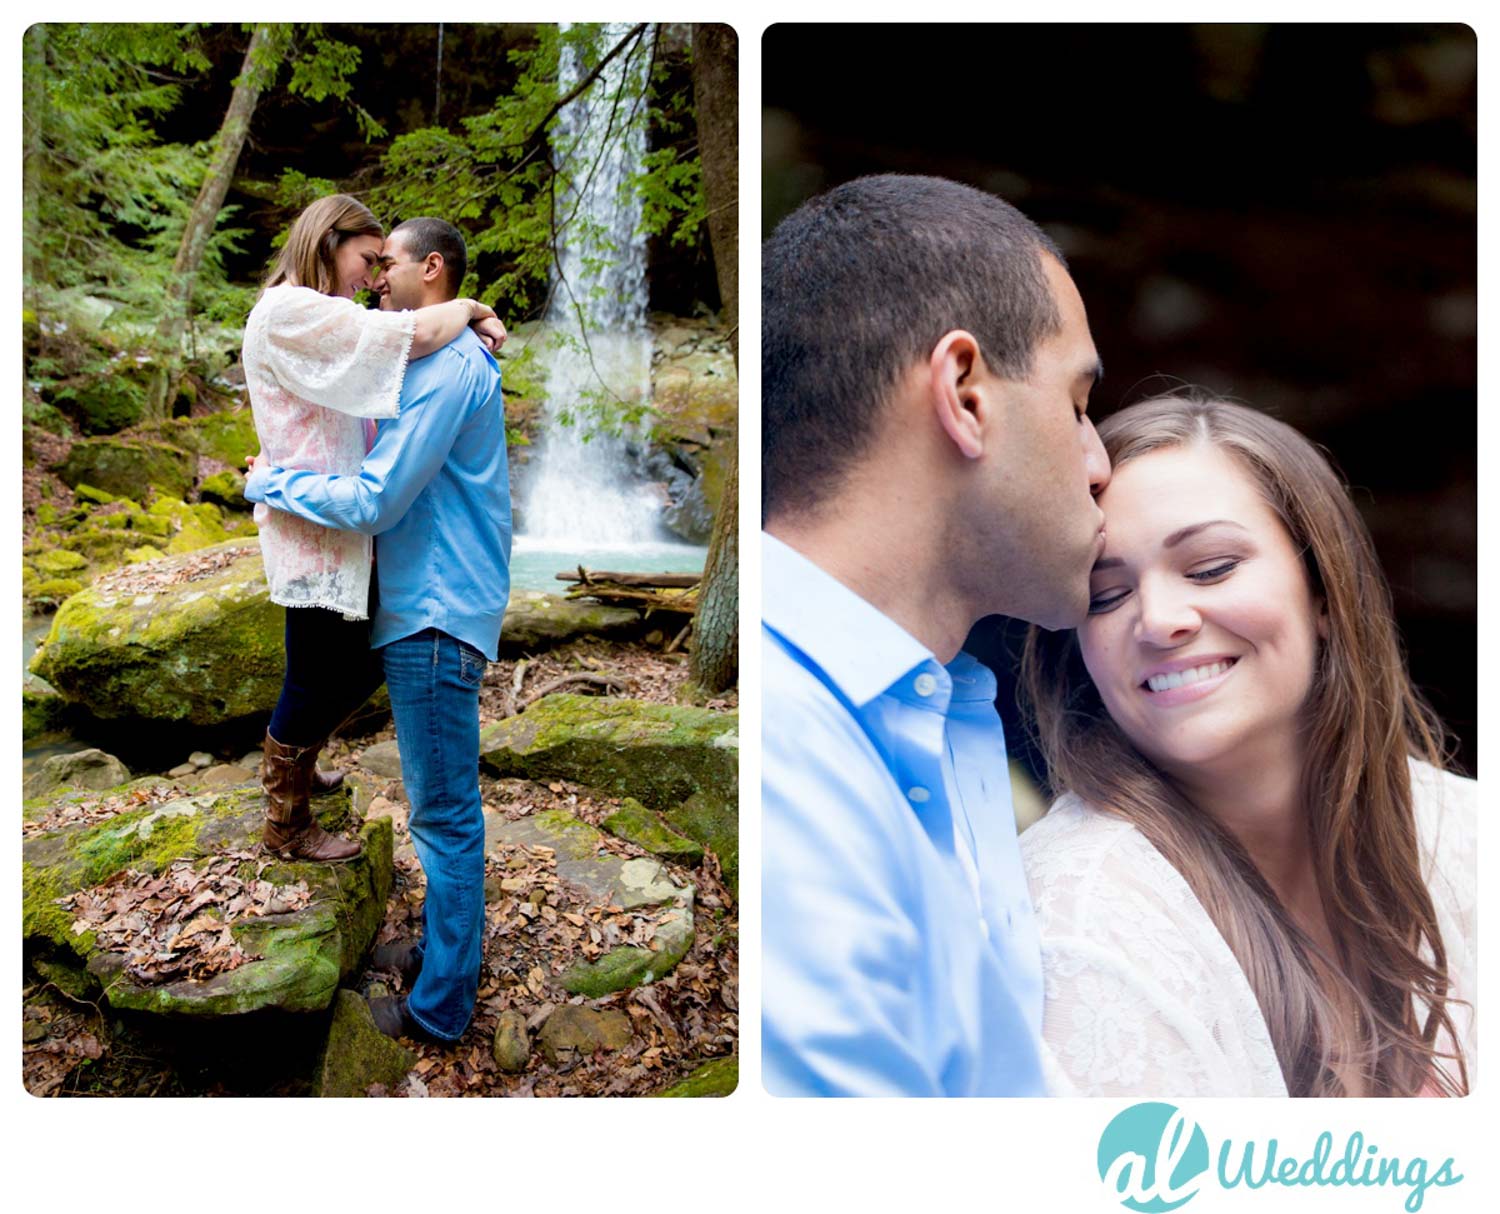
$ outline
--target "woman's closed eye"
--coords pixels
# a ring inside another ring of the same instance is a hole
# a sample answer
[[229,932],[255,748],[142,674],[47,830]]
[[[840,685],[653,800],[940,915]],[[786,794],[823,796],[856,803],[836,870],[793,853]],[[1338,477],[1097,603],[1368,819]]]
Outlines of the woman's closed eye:
[[1110,588],[1091,595],[1088,610],[1089,615],[1103,614],[1111,610],[1127,597],[1129,592],[1123,588]]
[[1213,563],[1211,567],[1190,571],[1186,575],[1189,579],[1200,584],[1210,584],[1221,580],[1234,571],[1241,562],[1241,558],[1228,558]]

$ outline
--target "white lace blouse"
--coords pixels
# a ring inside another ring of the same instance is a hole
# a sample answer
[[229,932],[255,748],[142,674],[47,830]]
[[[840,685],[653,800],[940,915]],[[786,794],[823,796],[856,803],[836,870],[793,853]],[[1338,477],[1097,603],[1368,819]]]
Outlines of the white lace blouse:
[[[1021,849],[1041,939],[1045,994],[1043,1036],[1057,1093],[1096,1096],[1286,1096],[1287,1091],[1257,999],[1231,951],[1184,879],[1133,825],[1067,794],[1021,837]],[[1469,1006],[1450,1005],[1450,1015],[1465,1051],[1471,1086],[1476,1079],[1476,782],[1412,762],[1414,805],[1426,881],[1435,906],[1454,995]]]
[[[248,317],[242,357],[255,424],[264,457],[272,466],[346,475],[356,474],[367,451],[364,418],[395,418],[416,322],[414,312],[374,312],[344,298],[286,284],[266,289]],[[290,607],[324,607],[354,619],[366,618],[371,560],[371,538],[357,532],[333,530],[258,503],[254,510],[272,601]]]

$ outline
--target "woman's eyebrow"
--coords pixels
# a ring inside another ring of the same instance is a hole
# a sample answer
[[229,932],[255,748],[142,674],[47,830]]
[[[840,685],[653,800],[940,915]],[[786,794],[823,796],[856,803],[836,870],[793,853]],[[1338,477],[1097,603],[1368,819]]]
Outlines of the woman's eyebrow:
[[1242,531],[1247,531],[1242,525],[1227,519],[1215,519],[1191,525],[1180,529],[1170,534],[1163,542],[1163,548],[1168,549],[1172,548],[1189,538],[1207,529],[1218,526],[1227,526]]
[[[1190,525],[1173,532],[1164,539],[1162,547],[1166,549],[1172,548],[1205,530],[1220,526],[1227,526],[1248,534],[1248,529],[1229,519],[1216,519]],[[1091,568],[1093,572],[1122,567],[1126,562],[1120,557],[1100,557]]]

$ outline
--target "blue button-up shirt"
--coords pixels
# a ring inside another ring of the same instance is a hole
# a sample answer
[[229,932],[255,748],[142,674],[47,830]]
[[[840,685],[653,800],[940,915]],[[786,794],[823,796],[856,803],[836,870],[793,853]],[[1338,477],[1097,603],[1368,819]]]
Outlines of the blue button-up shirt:
[[945,667],[910,634],[789,546],[763,535],[763,1051],[765,1086],[777,1095],[1045,1095],[1039,1055],[1042,997],[1039,945],[1017,843],[1002,726],[993,705],[997,684],[989,670],[964,653]]
[[512,529],[500,370],[471,330],[466,329],[452,344],[407,366],[397,418],[381,422],[374,445],[354,477],[256,465],[247,481],[245,497],[327,526],[375,535],[379,601],[371,633],[375,649],[431,627],[469,643],[494,661],[510,585],[509,568]]

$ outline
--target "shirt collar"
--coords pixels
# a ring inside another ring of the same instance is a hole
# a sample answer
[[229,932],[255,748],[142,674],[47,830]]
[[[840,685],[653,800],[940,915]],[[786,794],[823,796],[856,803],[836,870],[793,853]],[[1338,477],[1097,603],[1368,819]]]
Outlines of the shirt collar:
[[856,706],[860,708],[925,661],[938,668],[936,658],[920,641],[816,564],[770,534],[763,532],[763,594],[762,617],[766,626],[810,658]]

